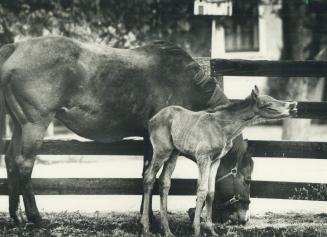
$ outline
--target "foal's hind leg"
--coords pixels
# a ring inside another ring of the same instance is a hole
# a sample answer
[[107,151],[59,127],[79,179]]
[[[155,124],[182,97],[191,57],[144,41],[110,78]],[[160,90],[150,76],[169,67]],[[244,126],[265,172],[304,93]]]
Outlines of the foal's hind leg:
[[170,230],[167,215],[167,199],[171,184],[171,176],[175,168],[177,159],[179,154],[177,151],[173,151],[170,158],[169,159],[165,164],[159,179],[160,180],[159,185],[160,183],[159,191],[160,189],[160,204],[161,224],[166,236],[173,236],[173,235]]
[[22,221],[18,214],[19,200],[20,193],[18,168],[16,163],[14,159],[17,155],[17,151],[19,151],[18,147],[20,146],[21,132],[20,125],[15,122],[14,121],[14,126],[12,139],[9,145],[5,158],[8,179],[7,180],[8,184],[9,206],[9,210],[10,216],[14,221],[17,224],[21,223]]
[[171,152],[172,151],[167,151],[169,152],[163,152],[159,154],[159,153],[154,152],[153,158],[149,167],[146,171],[144,177],[143,185],[144,187],[144,196],[143,211],[141,219],[141,223],[143,226],[143,235],[147,236],[150,232],[149,223],[149,208],[151,195],[155,181],[156,177],[156,175],[161,167],[163,166],[164,162],[168,160],[170,156]]

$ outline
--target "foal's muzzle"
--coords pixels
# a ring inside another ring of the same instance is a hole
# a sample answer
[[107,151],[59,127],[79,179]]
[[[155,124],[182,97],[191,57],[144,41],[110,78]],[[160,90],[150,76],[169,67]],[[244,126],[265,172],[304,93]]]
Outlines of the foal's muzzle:
[[292,116],[297,115],[297,102],[290,102],[289,105],[289,109],[290,113]]

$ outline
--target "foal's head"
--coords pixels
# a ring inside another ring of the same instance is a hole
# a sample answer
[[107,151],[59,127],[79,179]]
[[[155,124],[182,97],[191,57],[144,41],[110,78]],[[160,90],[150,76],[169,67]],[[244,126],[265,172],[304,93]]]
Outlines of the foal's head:
[[256,116],[260,118],[269,120],[272,119],[279,119],[287,117],[291,115],[295,115],[297,111],[297,102],[286,102],[277,100],[267,95],[259,95],[259,91],[257,87],[258,86],[255,86],[247,100],[249,100],[252,106],[252,108]]

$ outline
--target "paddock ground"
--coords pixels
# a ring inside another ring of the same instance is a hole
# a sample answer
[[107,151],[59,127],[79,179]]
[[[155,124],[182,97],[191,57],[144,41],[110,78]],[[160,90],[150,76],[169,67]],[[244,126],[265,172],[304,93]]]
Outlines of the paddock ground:
[[[50,221],[48,225],[42,228],[37,228],[29,225],[22,227],[14,227],[8,220],[7,213],[0,213],[0,231],[1,236],[12,237],[39,236],[68,237],[91,237],[95,236],[100,237],[109,236],[114,237],[131,236],[129,237],[140,236],[139,214],[135,212],[126,213],[112,212],[104,214],[94,213],[65,212],[59,213],[43,213],[43,216]],[[259,216],[254,216],[246,226],[237,226],[216,224],[215,228],[221,237],[234,237],[238,236],[243,237],[289,237],[293,236],[306,237],[310,237],[327,236],[327,214],[300,214],[296,213],[276,214],[269,212]],[[175,212],[169,214],[170,223],[172,231],[176,236],[187,237],[192,236],[192,231],[191,224],[186,213]],[[153,237],[161,236],[160,231],[155,230]],[[201,236],[206,236],[205,231]],[[155,214],[159,218],[158,213]]]
[[[0,236],[63,236],[138,236],[140,231],[138,210],[140,202],[140,196],[133,195],[127,196],[116,195],[112,196],[105,195],[95,196],[91,195],[85,196],[64,195],[58,196],[41,195],[36,197],[38,204],[43,216],[50,220],[51,225],[42,229],[37,229],[30,226],[26,229],[11,226],[8,220],[8,196],[0,196]],[[320,202],[296,200],[261,199],[252,199],[251,208],[252,219],[245,227],[225,226],[217,225],[217,231],[224,237],[238,236],[243,237],[252,236],[256,237],[265,236],[273,237],[286,236],[312,237],[317,236],[327,236],[327,202]],[[133,177],[137,178],[141,177],[142,161],[140,157],[128,157],[114,156],[109,159],[103,156],[53,156],[49,157],[40,157],[33,172],[33,178],[68,178],[73,177],[88,178]],[[327,182],[327,160],[291,159],[282,158],[276,159],[264,158],[254,158],[255,166],[253,174],[253,180],[289,181],[296,182]],[[189,207],[193,207],[195,203],[195,196],[169,196],[170,221],[173,233],[177,236],[191,236],[192,231],[186,211]],[[250,127],[245,132],[245,137],[252,139],[280,140],[281,128],[277,126],[260,127]],[[174,173],[174,178],[197,178],[197,170],[194,163],[186,159],[180,158]],[[313,125],[310,134],[310,141],[327,141],[327,125]],[[6,172],[4,166],[0,166],[0,178],[6,177]],[[155,211],[159,209],[158,197],[155,197],[154,206]],[[157,234],[153,236],[161,236]]]

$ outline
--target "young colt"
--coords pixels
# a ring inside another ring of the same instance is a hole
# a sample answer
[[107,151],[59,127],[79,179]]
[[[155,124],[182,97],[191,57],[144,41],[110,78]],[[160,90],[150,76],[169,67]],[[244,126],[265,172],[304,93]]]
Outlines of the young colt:
[[143,235],[149,235],[149,199],[157,173],[164,164],[163,170],[160,176],[161,218],[161,222],[165,236],[173,236],[170,230],[167,217],[167,198],[170,187],[171,180],[171,176],[176,164],[177,157],[180,153],[192,159],[197,163],[199,172],[197,192],[196,210],[193,225],[195,236],[200,236],[200,219],[203,203],[206,202],[206,221],[205,225],[209,230],[213,236],[218,236],[214,230],[212,220],[212,205],[214,197],[215,187],[215,179],[220,160],[229,150],[232,146],[233,139],[239,135],[245,127],[268,120],[286,118],[297,111],[297,102],[287,102],[279,101],[267,95],[260,95],[256,85],[250,96],[243,101],[217,107],[212,111],[204,111],[194,112],[179,106],[170,106],[163,109],[152,118],[149,122],[149,127],[150,137],[154,152],[152,161],[144,177],[144,205],[141,220],[143,227]]

